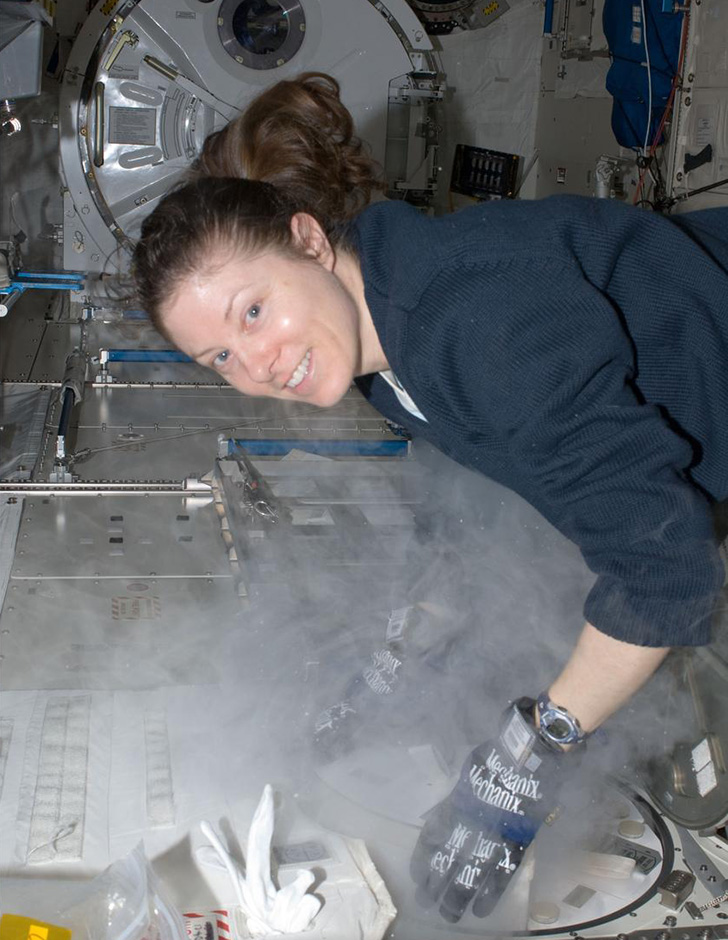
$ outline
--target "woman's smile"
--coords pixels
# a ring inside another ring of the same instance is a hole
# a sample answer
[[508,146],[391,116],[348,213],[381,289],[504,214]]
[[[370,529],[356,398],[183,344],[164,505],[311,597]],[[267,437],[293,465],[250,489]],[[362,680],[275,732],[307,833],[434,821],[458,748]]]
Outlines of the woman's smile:
[[312,375],[311,362],[312,354],[310,348],[297,367],[289,380],[285,386],[292,389],[298,388],[311,373]]

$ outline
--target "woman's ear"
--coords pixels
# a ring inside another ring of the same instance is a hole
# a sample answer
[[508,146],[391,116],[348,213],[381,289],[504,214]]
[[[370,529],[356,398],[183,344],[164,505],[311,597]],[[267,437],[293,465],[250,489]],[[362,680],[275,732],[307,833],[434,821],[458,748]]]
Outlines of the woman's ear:
[[293,239],[296,246],[302,249],[305,254],[315,259],[329,270],[333,270],[335,259],[334,251],[323,229],[318,221],[307,213],[300,212],[293,215],[290,222]]

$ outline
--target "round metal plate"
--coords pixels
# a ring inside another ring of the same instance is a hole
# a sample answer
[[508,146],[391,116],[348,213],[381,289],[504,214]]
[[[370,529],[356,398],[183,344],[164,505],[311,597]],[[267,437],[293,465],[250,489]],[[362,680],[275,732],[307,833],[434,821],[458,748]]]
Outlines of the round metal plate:
[[660,712],[669,746],[665,754],[648,765],[645,782],[649,796],[667,817],[689,829],[704,829],[721,826],[728,820],[728,774],[726,764],[728,757],[728,640],[723,629],[716,645],[674,655],[671,664],[674,679],[673,692],[667,695]]

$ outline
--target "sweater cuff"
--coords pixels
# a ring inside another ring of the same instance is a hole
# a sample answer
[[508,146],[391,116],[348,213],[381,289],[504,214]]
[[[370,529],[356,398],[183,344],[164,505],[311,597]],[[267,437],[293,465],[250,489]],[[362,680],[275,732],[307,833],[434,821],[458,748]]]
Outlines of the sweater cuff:
[[587,598],[584,609],[585,619],[601,632],[614,638],[634,645],[652,647],[695,646],[705,645],[711,642],[712,623],[718,600],[717,592],[723,579],[710,592],[688,597],[642,597],[631,594],[624,582],[603,576],[598,579]]

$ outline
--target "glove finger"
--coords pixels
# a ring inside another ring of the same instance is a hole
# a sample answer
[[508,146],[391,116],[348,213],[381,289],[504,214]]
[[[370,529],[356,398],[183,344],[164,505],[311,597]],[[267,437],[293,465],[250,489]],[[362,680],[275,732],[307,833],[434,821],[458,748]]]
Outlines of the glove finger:
[[501,844],[498,860],[493,864],[491,877],[484,880],[474,899],[472,910],[475,916],[481,918],[489,916],[509,886],[521,863],[525,850],[525,846],[506,839]]
[[503,855],[503,846],[501,840],[492,838],[495,834],[489,831],[477,830],[467,847],[468,851],[463,853],[457,861],[456,869],[442,895],[439,911],[443,919],[451,923],[458,922],[468,908],[478,897],[490,895],[497,886],[497,867]]
[[413,881],[417,884],[422,885],[427,881],[431,868],[431,862],[433,855],[447,842],[455,824],[453,810],[447,798],[428,811],[417,842],[410,859],[410,874]]
[[470,853],[474,836],[473,831],[455,816],[444,830],[439,841],[433,845],[427,846],[428,851],[425,859],[427,866],[424,879],[419,882],[420,886],[419,898],[427,904],[427,898],[430,904],[434,903],[443,895],[461,867],[463,858],[467,858]]

